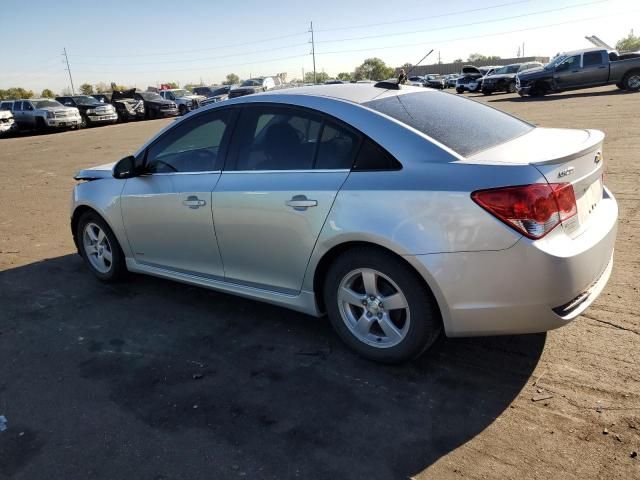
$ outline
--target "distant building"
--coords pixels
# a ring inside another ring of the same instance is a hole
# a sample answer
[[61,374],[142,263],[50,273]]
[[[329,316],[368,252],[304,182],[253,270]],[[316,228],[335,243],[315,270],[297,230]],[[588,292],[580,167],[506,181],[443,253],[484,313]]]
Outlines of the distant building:
[[[443,64],[420,65],[412,68],[409,76],[420,76],[428,74],[440,74],[442,75],[460,73],[464,65],[473,65],[477,67],[492,65],[507,65],[517,63],[521,63],[537,61],[545,64],[549,62],[549,57],[539,57],[532,56],[528,57],[505,58],[498,60],[491,60],[487,62],[463,62]],[[395,76],[399,75],[400,69],[405,67],[397,67],[395,70]]]

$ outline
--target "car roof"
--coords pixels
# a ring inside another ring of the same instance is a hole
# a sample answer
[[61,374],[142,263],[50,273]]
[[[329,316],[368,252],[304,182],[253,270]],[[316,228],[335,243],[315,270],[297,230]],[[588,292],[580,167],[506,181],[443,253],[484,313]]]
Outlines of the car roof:
[[[415,87],[404,85],[398,90],[375,87],[375,83],[349,83],[345,84],[335,84],[307,86],[269,91],[249,96],[254,98],[258,96],[265,98],[274,95],[305,95],[327,97],[348,101],[354,103],[361,104],[377,98],[383,98],[390,97],[412,92],[427,92],[433,90],[422,87]],[[239,97],[241,99],[246,97]]]
[[571,56],[580,54],[585,53],[597,51],[605,51],[608,53],[612,51],[604,48],[596,47],[591,47],[589,48],[581,49],[570,51],[560,53],[560,55]]

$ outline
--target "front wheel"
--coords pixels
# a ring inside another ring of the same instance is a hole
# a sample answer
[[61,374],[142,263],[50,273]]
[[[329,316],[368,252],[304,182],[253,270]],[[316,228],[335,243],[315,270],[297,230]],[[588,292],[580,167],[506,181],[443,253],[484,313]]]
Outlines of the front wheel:
[[80,219],[77,226],[76,236],[79,252],[94,275],[99,279],[106,282],[112,282],[121,278],[126,273],[126,267],[124,255],[113,232],[102,218],[94,212],[86,212]]
[[507,92],[513,94],[514,92],[515,94],[517,90],[515,82],[510,82],[507,86]]
[[441,330],[441,321],[434,298],[414,271],[402,260],[376,248],[365,248],[344,252],[330,267],[325,280],[324,299],[330,321],[342,340],[360,355],[368,359],[384,363],[399,363],[416,357],[434,343]]
[[483,95],[488,96],[492,94],[493,92],[489,90],[482,90]]
[[458,94],[462,94],[464,91],[464,89],[459,87],[456,87],[456,91]]

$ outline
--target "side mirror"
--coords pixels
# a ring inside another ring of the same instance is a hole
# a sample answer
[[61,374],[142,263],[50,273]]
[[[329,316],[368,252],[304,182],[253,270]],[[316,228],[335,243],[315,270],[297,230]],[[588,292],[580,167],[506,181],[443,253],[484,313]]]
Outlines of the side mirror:
[[127,156],[122,159],[116,163],[114,167],[113,174],[114,178],[121,179],[131,178],[139,175],[139,170],[136,165],[136,158],[133,156]]

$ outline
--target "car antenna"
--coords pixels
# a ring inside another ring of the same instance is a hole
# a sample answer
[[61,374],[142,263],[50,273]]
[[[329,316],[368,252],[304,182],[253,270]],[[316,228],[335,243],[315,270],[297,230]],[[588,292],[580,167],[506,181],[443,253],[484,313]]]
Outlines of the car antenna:
[[[381,81],[376,83],[373,87],[380,88],[384,88],[387,92],[387,90],[392,89],[399,90],[400,86],[399,79],[395,82],[389,81]],[[405,73],[408,79],[409,74],[434,51],[432,48],[431,50],[414,65],[413,65],[409,71]],[[378,96],[374,97],[374,99],[381,95],[385,92],[383,90]]]

